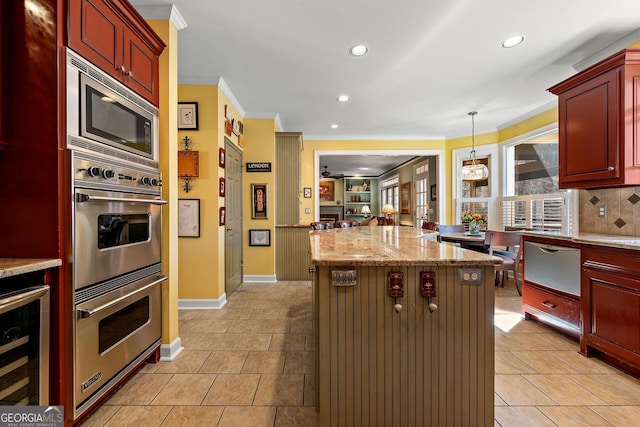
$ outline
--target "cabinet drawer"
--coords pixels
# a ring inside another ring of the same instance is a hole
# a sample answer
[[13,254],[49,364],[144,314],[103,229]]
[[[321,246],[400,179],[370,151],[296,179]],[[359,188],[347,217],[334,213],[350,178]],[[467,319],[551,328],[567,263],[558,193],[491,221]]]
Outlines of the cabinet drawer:
[[566,297],[553,293],[544,291],[543,289],[531,286],[525,283],[523,287],[523,299],[524,311],[528,311],[527,306],[544,313],[564,321],[579,328],[580,318],[580,304],[579,300]]

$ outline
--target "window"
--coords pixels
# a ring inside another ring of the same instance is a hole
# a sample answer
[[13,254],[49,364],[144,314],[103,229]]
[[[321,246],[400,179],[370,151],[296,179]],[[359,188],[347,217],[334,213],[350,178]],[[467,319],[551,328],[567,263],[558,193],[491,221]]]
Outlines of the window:
[[381,208],[387,204],[391,204],[394,208],[397,213],[399,210],[399,187],[398,183],[399,177],[395,176],[391,178],[381,182],[380,184],[381,188],[381,195],[380,202]]
[[571,228],[572,224],[571,204],[572,196],[570,191],[558,189],[558,135],[556,131],[549,134],[534,137],[506,146],[504,150],[506,170],[505,179],[505,193],[501,201],[503,226],[507,229],[562,230],[567,233]]

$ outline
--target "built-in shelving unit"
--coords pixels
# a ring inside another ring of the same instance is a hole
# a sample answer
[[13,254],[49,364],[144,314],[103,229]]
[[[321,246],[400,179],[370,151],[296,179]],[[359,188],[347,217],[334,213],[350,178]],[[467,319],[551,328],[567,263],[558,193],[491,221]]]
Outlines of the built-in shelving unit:
[[[346,177],[344,180],[344,209],[345,219],[350,219],[357,220],[366,216],[378,216],[378,210],[377,180],[368,178]],[[363,214],[362,210],[364,206],[368,206],[371,210],[371,214]]]

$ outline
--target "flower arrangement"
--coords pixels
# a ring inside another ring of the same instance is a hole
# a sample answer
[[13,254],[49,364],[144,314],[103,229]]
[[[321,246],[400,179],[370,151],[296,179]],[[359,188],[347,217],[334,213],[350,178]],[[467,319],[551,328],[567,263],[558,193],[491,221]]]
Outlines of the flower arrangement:
[[466,212],[461,217],[461,222],[465,223],[486,224],[487,222],[487,216],[483,214],[478,213]]

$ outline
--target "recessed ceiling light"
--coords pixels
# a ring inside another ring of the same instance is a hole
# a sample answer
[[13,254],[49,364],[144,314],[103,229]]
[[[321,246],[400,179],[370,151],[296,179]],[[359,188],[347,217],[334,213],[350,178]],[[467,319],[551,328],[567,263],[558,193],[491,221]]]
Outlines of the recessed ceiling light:
[[363,45],[356,45],[352,47],[351,47],[349,51],[350,54],[354,56],[361,56],[365,55],[368,51],[367,47]]
[[502,42],[501,45],[504,48],[509,48],[514,47],[520,44],[524,41],[524,36],[520,35],[516,35],[518,36],[514,36],[510,37]]
[[341,95],[337,97],[337,101],[342,102],[347,102],[349,100],[349,96],[347,95]]
[[369,170],[369,168],[367,167],[360,167],[357,169],[362,170]]
[[334,129],[338,128],[338,125],[337,124],[333,124],[332,123],[331,128]]

